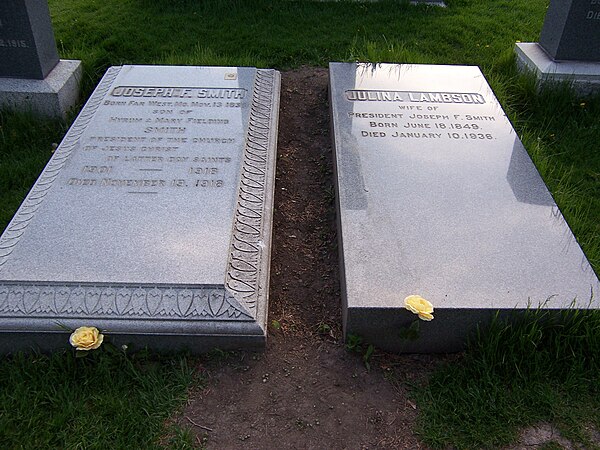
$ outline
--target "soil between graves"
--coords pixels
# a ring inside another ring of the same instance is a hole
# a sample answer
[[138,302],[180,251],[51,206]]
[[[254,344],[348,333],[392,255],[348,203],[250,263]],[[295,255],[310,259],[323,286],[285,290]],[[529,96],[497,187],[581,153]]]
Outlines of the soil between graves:
[[269,306],[269,335],[265,353],[238,352],[226,357],[200,363],[198,368],[208,380],[206,387],[191,392],[188,404],[176,420],[182,426],[191,428],[200,442],[210,449],[323,449],[424,448],[413,433],[416,417],[416,406],[408,397],[404,382],[425,377],[443,357],[418,355],[395,356],[375,354],[370,372],[366,368],[360,355],[346,351],[342,338],[341,313],[329,114],[327,68],[304,68],[282,73],[282,78]]

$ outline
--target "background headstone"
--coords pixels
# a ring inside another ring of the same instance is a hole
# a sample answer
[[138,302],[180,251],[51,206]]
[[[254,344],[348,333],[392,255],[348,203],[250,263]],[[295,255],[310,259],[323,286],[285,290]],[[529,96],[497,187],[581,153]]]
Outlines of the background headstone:
[[0,77],[7,77],[43,80],[59,61],[47,3],[39,0],[11,0],[0,3]]
[[600,0],[551,0],[541,33],[539,43],[553,60],[559,60],[600,61]]
[[73,60],[59,60],[52,28],[47,0],[7,0],[0,2],[0,108],[5,108],[36,113],[44,116],[65,118],[67,111],[75,105],[78,99],[81,74],[81,62]]
[[113,342],[173,350],[186,347],[196,352],[213,348],[262,347],[265,342],[280,75],[276,71],[250,68],[152,66],[110,67],[0,239],[0,349],[7,351],[34,345],[49,349],[69,345],[57,323],[72,329],[86,325],[106,330]]
[[[504,316],[536,306],[559,310],[570,306],[575,298],[577,308],[589,308],[590,293],[598,294],[600,283],[484,77],[478,67],[395,64],[330,63],[330,87],[337,197],[339,249],[345,335],[356,334],[385,350],[419,352],[459,351],[478,324],[488,322],[498,310]],[[434,303],[434,321],[421,323],[402,303],[409,295],[420,295]],[[415,321],[421,325],[418,340],[403,339],[401,334]]]
[[579,93],[584,94],[592,93],[600,90],[600,0],[551,0],[545,19],[541,34],[539,43],[517,43],[515,49],[519,69],[533,71],[542,82],[570,82]]

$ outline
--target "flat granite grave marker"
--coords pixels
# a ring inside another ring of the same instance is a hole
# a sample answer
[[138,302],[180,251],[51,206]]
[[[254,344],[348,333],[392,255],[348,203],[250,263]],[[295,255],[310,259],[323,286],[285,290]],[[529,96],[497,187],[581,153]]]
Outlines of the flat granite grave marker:
[[81,76],[81,62],[73,60],[60,60],[57,51],[47,1],[43,0],[7,0],[0,2],[0,106],[23,111],[30,111],[46,116],[65,117],[66,113],[78,100],[79,81]]
[[[331,108],[334,143],[344,326],[345,334],[358,334],[367,341],[390,351],[441,352],[462,350],[467,337],[477,324],[488,321],[496,311],[507,314],[544,303],[546,308],[559,309],[568,307],[575,298],[577,308],[589,308],[591,293],[598,294],[599,281],[478,67],[456,66],[330,63]],[[433,321],[420,323],[418,340],[400,339],[418,317],[404,308],[404,298],[418,294],[434,304]]]
[[260,347],[265,344],[274,177],[280,77],[277,71],[249,68],[150,66],[110,67],[0,239],[0,347],[4,352],[31,346],[49,349],[68,346],[62,327],[96,326],[116,343],[147,345],[153,348],[173,350],[186,347],[196,352],[212,348]]

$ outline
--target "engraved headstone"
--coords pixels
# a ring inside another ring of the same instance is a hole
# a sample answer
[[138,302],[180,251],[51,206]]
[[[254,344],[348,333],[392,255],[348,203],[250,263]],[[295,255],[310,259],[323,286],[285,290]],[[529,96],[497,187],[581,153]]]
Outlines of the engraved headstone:
[[561,60],[600,61],[600,0],[552,0],[549,5],[540,37],[539,43],[553,60]]
[[226,348],[263,346],[265,341],[279,88],[279,75],[277,71],[247,68],[140,66],[122,66],[109,69],[0,239],[0,347],[5,351],[31,344],[47,348],[65,347],[66,339],[60,326],[74,329],[85,324],[105,331],[115,343],[147,345],[154,348],[204,350],[215,346]]
[[519,69],[533,71],[542,82],[570,82],[576,90],[583,94],[593,93],[600,89],[600,0],[551,0],[546,15],[540,38],[539,43],[517,43],[515,49]]
[[8,77],[34,79],[44,79],[59,61],[47,3],[39,0],[13,0],[0,3],[0,77]]
[[[568,307],[576,297],[578,307],[587,308],[592,289],[596,295],[600,286],[596,276],[480,70],[476,67],[456,66],[334,63],[330,65],[330,88],[336,172],[344,326],[346,335],[354,333],[387,350],[418,352],[459,351],[478,323],[488,322],[496,311],[507,314],[546,302],[545,308],[558,309]],[[408,295],[420,295],[434,304],[434,320],[420,323],[418,338],[410,341],[404,333],[418,317],[404,308],[403,301]]]
[[24,111],[29,111],[46,116],[55,117],[65,117],[68,110],[77,102],[81,69],[81,61],[69,60],[60,60],[57,52],[47,0],[11,0],[0,2],[0,108],[7,108]]

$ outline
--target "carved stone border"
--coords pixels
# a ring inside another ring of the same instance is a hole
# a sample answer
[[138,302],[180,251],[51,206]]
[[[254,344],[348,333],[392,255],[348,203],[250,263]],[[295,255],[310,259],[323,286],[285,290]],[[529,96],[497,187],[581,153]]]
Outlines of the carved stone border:
[[271,126],[273,115],[273,98],[275,86],[276,74],[274,70],[258,70],[256,73],[243,162],[242,163],[237,202],[234,220],[226,281],[227,288],[236,294],[236,298],[244,303],[256,318],[256,310],[260,287],[261,263],[264,247],[264,225],[266,202],[268,197],[267,186],[270,170]]
[[131,319],[174,318],[221,320],[253,320],[249,313],[243,310],[233,296],[221,288],[197,287],[149,286],[142,285],[135,287],[129,284],[110,285],[98,284],[86,284],[74,285],[5,283],[0,286],[0,317],[74,318],[92,316],[96,319]]

